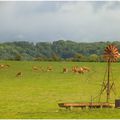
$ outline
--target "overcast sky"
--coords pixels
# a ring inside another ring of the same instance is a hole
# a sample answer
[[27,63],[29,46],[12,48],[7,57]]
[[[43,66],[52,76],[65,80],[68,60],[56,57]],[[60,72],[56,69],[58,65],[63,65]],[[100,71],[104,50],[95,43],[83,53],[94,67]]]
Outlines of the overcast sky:
[[21,1],[16,1],[10,2],[0,1],[0,42],[13,41],[26,41],[26,40],[31,42],[48,41],[54,41],[62,39],[65,40],[73,40],[79,42],[84,42],[105,41],[116,41],[116,40],[120,41],[120,2],[102,2],[98,1],[94,2],[73,1],[75,2],[67,1],[69,2],[55,1],[39,1],[35,2],[31,1],[27,2]]

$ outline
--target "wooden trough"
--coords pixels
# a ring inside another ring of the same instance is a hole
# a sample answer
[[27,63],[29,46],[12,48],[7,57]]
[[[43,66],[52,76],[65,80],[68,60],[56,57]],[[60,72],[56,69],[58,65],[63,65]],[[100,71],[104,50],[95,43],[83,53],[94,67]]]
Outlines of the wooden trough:
[[74,107],[79,107],[83,109],[84,108],[110,108],[114,107],[114,104],[112,103],[101,102],[99,103],[95,102],[93,103],[89,102],[87,103],[58,103],[59,108],[60,107],[63,107],[67,109],[72,109]]

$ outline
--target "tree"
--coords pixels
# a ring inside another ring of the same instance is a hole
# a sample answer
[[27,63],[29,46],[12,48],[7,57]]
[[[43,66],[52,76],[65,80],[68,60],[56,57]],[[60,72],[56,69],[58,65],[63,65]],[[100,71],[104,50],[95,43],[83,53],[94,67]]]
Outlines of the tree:
[[83,54],[77,53],[76,53],[73,58],[73,61],[85,61],[85,56]]
[[17,61],[21,61],[22,60],[22,56],[20,54],[16,54],[15,59]]
[[94,62],[98,62],[99,60],[99,56],[95,54],[91,54],[89,57],[89,61]]
[[55,53],[53,53],[52,56],[52,60],[57,61],[61,60],[60,59],[60,56],[59,56]]

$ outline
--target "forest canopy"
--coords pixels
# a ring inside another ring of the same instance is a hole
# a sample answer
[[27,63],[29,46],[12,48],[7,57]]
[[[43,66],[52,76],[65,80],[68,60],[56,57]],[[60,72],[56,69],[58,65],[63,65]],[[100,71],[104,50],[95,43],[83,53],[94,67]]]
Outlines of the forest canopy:
[[64,60],[69,61],[90,61],[92,62],[103,61],[102,54],[103,56],[104,50],[104,49],[107,45],[112,43],[113,44],[117,46],[120,51],[120,42],[116,41],[112,42],[98,42],[86,43],[82,43],[74,42],[69,40],[65,41],[63,40],[59,40],[51,43],[49,42],[39,42],[35,44],[35,43],[23,41],[14,42],[10,42],[0,43],[0,59],[3,60],[27,60],[44,61],[60,61]]

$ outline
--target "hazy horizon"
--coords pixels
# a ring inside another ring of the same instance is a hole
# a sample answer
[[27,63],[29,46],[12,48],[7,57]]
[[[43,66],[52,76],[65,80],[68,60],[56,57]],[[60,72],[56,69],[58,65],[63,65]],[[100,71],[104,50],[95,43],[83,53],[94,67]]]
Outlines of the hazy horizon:
[[120,27],[120,1],[105,1],[107,2],[101,1],[96,1],[92,2],[92,1],[87,2],[83,1],[65,1],[67,2],[61,1],[27,1],[29,2],[21,1],[14,1],[10,2],[4,1],[0,1],[0,44],[1,42],[22,41],[27,41],[36,43],[37,42],[51,42],[61,40],[69,40],[77,42],[85,42],[116,41],[120,41],[120,33],[119,35]]

